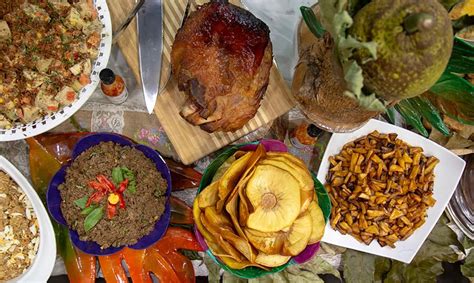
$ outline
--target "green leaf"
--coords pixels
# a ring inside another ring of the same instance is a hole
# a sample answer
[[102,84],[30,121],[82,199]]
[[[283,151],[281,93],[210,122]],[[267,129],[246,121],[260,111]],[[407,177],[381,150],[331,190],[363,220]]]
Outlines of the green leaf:
[[391,260],[387,258],[383,257],[376,257],[375,262],[374,281],[374,282],[378,283],[382,283],[383,282],[387,272],[391,269]]
[[[246,283],[251,281],[249,280],[248,280],[234,276],[228,272],[225,271],[223,274],[223,278],[222,282],[229,283]],[[218,283],[220,281],[212,281]],[[210,283],[213,282],[209,280]]]
[[464,276],[469,277],[474,277],[474,250],[471,249],[467,257],[465,258],[464,263],[465,264],[461,265],[461,271]]
[[386,109],[386,113],[389,121],[393,124],[395,124],[396,118],[395,120],[396,115],[396,111],[394,107],[389,107]]
[[454,5],[460,2],[460,0],[438,0],[446,9],[447,10],[449,11]]
[[300,9],[304,21],[308,27],[311,32],[318,38],[321,38],[324,34],[326,32],[322,25],[317,18],[313,11],[310,7],[302,6],[301,5]]
[[133,193],[137,192],[136,191],[136,179],[134,174],[132,170],[131,170],[126,167],[121,167],[121,171],[124,179],[128,179],[129,181],[127,188],[127,191]]
[[439,112],[431,103],[427,98],[421,97],[412,97],[414,98],[407,99],[416,111],[422,115],[430,124],[445,136],[450,136],[450,131],[444,122]]
[[84,208],[81,212],[82,215],[87,215],[91,213],[91,212],[99,206],[93,204],[88,207]]
[[462,247],[463,246],[465,250],[472,248],[474,248],[474,240],[469,239],[471,238],[465,237],[464,238],[462,243]]
[[188,258],[188,259],[193,260],[203,260],[203,259],[199,254],[197,251],[192,250],[188,250],[182,249],[184,250],[180,250],[181,254],[182,254]]
[[117,187],[124,179],[123,172],[121,167],[116,167],[112,169],[112,180]]
[[343,272],[345,281],[349,283],[354,282],[354,283],[363,282],[373,282],[375,273],[375,260],[376,256],[369,254],[349,249],[342,255],[343,268]]
[[206,253],[203,259],[205,265],[208,270],[208,282],[211,283],[219,283],[220,281],[220,267],[211,259],[207,253]]
[[474,240],[469,239],[467,236],[465,236],[462,243],[465,250],[468,254],[466,258],[464,259],[464,263],[461,267],[461,271],[464,276],[469,277],[474,277]]
[[421,134],[426,137],[430,136],[429,135],[429,134],[425,128],[421,120],[421,116],[413,107],[408,101],[404,100],[402,100],[397,105],[396,103],[395,108],[401,115],[405,120],[407,124],[408,124],[414,128]]
[[331,274],[338,278],[341,278],[340,272],[332,265],[319,256],[315,256],[309,261],[303,264],[299,265],[299,268],[302,269],[310,271],[315,274]]
[[446,114],[458,120],[469,122],[474,124],[474,85],[465,79],[453,74],[445,72],[437,82],[430,90],[430,94],[428,97],[434,104]]
[[361,9],[367,4],[371,1],[369,0],[349,0],[348,6],[348,10],[351,16],[354,17],[360,9]]
[[451,55],[450,60],[446,69],[446,72],[460,73],[463,74],[470,73],[474,73],[474,45],[470,44],[461,38],[455,37],[454,42],[453,50]]
[[74,204],[78,206],[79,208],[83,209],[87,206],[86,205],[88,198],[89,197],[85,196],[81,198],[74,201]]
[[465,40],[458,37],[454,37],[453,53],[469,57],[474,57],[474,45],[471,44]]
[[104,214],[103,209],[102,207],[98,207],[88,214],[84,221],[84,228],[86,232],[87,232],[95,226],[102,218]]
[[406,264],[396,261],[392,261],[392,266],[388,274],[385,282],[436,282],[436,277],[443,273],[442,261],[455,262],[458,260],[458,256],[454,250],[449,246],[453,245],[458,246],[459,244],[456,235],[447,225],[447,218],[443,215],[438,222],[410,264]]

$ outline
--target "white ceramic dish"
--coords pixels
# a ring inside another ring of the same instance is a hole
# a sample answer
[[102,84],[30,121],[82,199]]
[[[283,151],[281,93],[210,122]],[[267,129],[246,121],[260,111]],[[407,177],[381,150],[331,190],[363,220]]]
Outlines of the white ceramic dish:
[[40,242],[37,254],[31,266],[20,276],[7,282],[46,282],[50,276],[52,272],[56,258],[56,245],[54,231],[50,219],[44,206],[39,197],[28,181],[18,170],[15,166],[2,156],[0,156],[0,169],[8,174],[19,186],[30,200],[39,223]]
[[349,235],[344,235],[334,229],[328,224],[322,241],[328,243],[398,260],[406,263],[410,263],[442,214],[457,186],[465,166],[465,161],[441,146],[413,132],[387,123],[372,119],[365,125],[361,128],[351,133],[333,134],[330,140],[320,166],[318,174],[318,178],[321,182],[325,183],[329,165],[328,158],[339,153],[345,144],[358,138],[366,135],[376,130],[382,133],[396,133],[400,139],[413,146],[419,146],[423,148],[426,155],[431,156],[436,156],[440,161],[435,170],[435,178],[433,192],[433,196],[436,200],[436,204],[427,211],[426,223],[416,230],[409,238],[404,241],[399,241],[395,243],[396,248],[385,247],[381,247],[375,239],[370,245],[366,245],[357,241],[356,239]]
[[93,0],[94,4],[97,10],[99,19],[101,21],[103,28],[101,34],[101,41],[99,45],[99,50],[98,57],[93,64],[90,78],[91,82],[79,91],[77,100],[70,105],[63,108],[56,112],[26,124],[21,124],[7,130],[5,129],[0,129],[0,141],[6,141],[19,140],[38,135],[56,127],[68,119],[82,107],[91,96],[99,83],[99,72],[106,67],[108,62],[111,51],[112,39],[112,27],[110,15],[106,0]]

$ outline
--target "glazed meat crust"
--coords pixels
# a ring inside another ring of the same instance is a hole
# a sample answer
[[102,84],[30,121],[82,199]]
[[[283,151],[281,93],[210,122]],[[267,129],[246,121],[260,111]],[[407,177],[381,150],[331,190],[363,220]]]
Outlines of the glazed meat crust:
[[245,125],[256,113],[267,87],[272,63],[272,47],[267,26],[248,11],[223,1],[213,1],[200,7],[196,12],[192,13],[177,33],[173,46],[171,56],[173,76],[177,79],[179,90],[184,92],[189,96],[180,113],[182,117],[194,125],[198,125],[204,130],[209,132],[222,131],[236,131]]

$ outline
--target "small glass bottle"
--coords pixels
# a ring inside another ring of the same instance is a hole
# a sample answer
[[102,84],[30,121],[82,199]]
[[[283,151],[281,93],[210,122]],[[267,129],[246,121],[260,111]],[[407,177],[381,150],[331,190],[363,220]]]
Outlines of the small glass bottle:
[[294,147],[302,149],[302,148],[311,147],[316,144],[318,137],[324,132],[313,124],[310,124],[303,122],[295,128],[292,132],[290,136],[290,142]]
[[115,74],[111,69],[106,68],[100,71],[99,77],[101,81],[101,89],[104,95],[114,104],[121,104],[127,100],[128,96],[128,92],[126,87],[125,82],[121,76]]

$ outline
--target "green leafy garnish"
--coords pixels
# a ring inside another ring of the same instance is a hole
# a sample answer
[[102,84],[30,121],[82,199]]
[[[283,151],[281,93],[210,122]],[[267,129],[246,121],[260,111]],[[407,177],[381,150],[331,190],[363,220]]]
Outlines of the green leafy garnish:
[[117,187],[120,183],[126,179],[128,179],[127,191],[134,193],[136,192],[136,179],[134,174],[133,171],[124,166],[120,167],[117,167],[113,168],[112,173],[112,180]]
[[74,204],[78,206],[79,208],[84,209],[86,208],[86,205],[88,198],[86,195],[85,197],[83,197],[74,201]]
[[84,228],[86,232],[87,232],[93,228],[102,218],[104,214],[103,209],[102,207],[97,207],[88,214],[84,221]]
[[123,172],[121,167],[116,167],[112,169],[112,180],[117,187],[124,179]]
[[88,207],[84,208],[81,212],[82,215],[87,215],[91,213],[91,212],[99,206],[93,204]]
[[126,167],[121,167],[121,170],[124,178],[129,180],[128,181],[127,191],[134,193],[136,192],[136,179],[134,174],[133,171],[132,171]]

